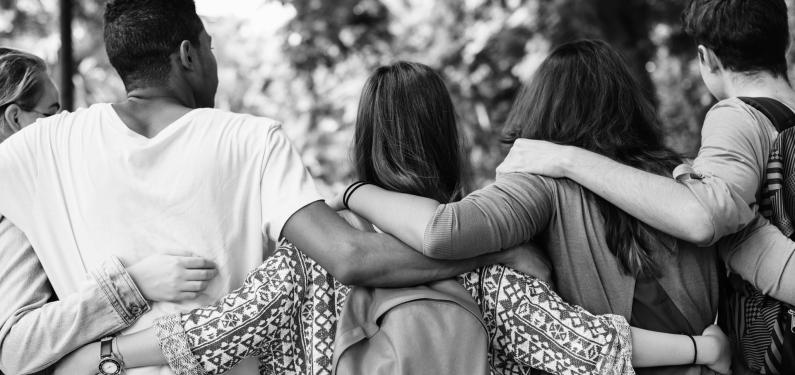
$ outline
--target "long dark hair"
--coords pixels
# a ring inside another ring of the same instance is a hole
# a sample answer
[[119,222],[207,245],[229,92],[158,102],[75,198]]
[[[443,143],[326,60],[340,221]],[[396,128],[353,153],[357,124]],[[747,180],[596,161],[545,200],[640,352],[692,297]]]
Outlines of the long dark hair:
[[[536,139],[580,147],[606,156],[620,162],[655,174],[669,175],[682,159],[662,143],[654,108],[619,54],[604,41],[582,40],[559,45],[542,64],[532,79],[521,90],[508,117],[503,140],[511,143],[517,138]],[[674,250],[675,243],[672,238],[646,225],[594,194],[605,222],[607,245],[620,261],[625,271],[634,276],[655,276],[658,270],[653,253],[663,249]]]
[[387,189],[432,198],[444,203],[459,199],[461,194],[463,169],[462,154],[453,105],[443,80],[429,66],[411,62],[398,62],[390,65],[377,68],[364,85],[359,104],[355,128],[354,156],[356,171],[359,178]]

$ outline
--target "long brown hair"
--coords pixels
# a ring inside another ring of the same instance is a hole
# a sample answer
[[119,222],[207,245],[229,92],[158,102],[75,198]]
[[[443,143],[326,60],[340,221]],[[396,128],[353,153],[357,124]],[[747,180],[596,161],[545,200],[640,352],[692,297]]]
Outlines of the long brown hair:
[[[536,139],[580,147],[606,156],[620,162],[655,174],[669,175],[682,159],[663,144],[654,107],[644,94],[620,55],[604,41],[582,40],[559,45],[541,65],[531,81],[522,88],[508,117],[503,140],[511,143],[517,138]],[[636,277],[656,275],[658,270],[653,254],[656,250],[665,249],[672,250],[675,243],[672,238],[650,227],[594,194],[605,222],[607,245],[619,259],[625,271]]]
[[432,198],[444,203],[459,199],[461,195],[463,172],[462,154],[453,105],[445,85],[440,76],[426,65],[410,62],[399,62],[377,68],[364,85],[359,104],[355,128],[354,156],[356,169],[359,178],[391,190]]

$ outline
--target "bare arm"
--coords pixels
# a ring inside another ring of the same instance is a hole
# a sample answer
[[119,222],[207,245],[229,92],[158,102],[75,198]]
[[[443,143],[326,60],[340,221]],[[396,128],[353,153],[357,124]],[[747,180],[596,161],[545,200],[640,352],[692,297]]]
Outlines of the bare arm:
[[322,202],[316,202],[299,210],[287,222],[283,231],[284,236],[338,279],[345,284],[379,287],[395,287],[416,285],[432,281],[449,278],[484,265],[499,263],[510,263],[509,254],[499,254],[456,261],[437,260],[423,256],[390,235],[380,233],[362,232],[353,228]]
[[706,178],[683,183],[628,167],[600,155],[583,150],[542,141],[518,139],[502,166],[498,167],[498,172],[522,171],[555,177],[569,177],[649,225],[683,240],[698,244],[712,244],[725,235],[737,232],[754,218],[753,206],[765,171],[765,163],[772,141],[770,132],[751,114],[746,106],[735,100],[721,102],[708,112],[701,133],[701,147],[693,165],[694,171]]
[[[574,147],[557,145],[549,142],[520,139],[514,145],[509,155],[498,169],[498,173],[513,171],[522,171],[560,178],[570,178],[645,223],[675,237],[697,244],[706,244],[713,241],[716,233],[712,216],[709,210],[688,187],[671,178],[657,175],[630,167],[598,154]],[[731,193],[726,187],[725,194],[731,197]],[[724,195],[715,199],[726,199]],[[748,209],[747,204],[741,205]]]
[[728,337],[716,326],[712,325],[706,329],[701,336],[693,336],[695,343],[686,335],[668,334],[631,327],[633,348],[632,363],[634,367],[651,367],[684,365],[693,363],[710,367],[714,371],[721,373],[728,373],[730,365],[731,357]]
[[552,193],[550,183],[542,178],[526,174],[515,173],[502,176],[494,183],[470,194],[459,202],[443,204],[427,198],[388,191],[373,185],[366,185],[356,190],[348,199],[350,208],[380,228],[392,234],[427,256],[440,259],[461,259],[511,248],[529,241],[547,225],[553,212]]

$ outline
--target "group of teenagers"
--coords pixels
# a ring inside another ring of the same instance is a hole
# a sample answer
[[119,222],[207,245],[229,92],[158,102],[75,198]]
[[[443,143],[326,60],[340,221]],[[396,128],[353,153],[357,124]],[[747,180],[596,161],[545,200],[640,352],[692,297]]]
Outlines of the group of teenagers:
[[[664,145],[654,106],[618,52],[604,41],[580,40],[556,46],[520,90],[506,122],[503,141],[513,145],[492,183],[472,192],[465,191],[466,163],[453,104],[442,77],[421,63],[399,62],[377,68],[366,81],[359,102],[352,153],[357,182],[334,198],[324,200],[277,120],[213,109],[218,80],[212,42],[190,0],[110,0],[104,12],[104,40],[109,59],[126,86],[125,101],[96,104],[71,112],[59,111],[58,94],[40,58],[18,50],[0,48],[0,370],[7,375],[35,373],[76,374],[305,374],[366,373],[364,363],[379,363],[369,374],[495,374],[770,373],[773,357],[748,356],[741,332],[715,326],[726,272],[731,272],[765,295],[795,304],[795,244],[758,212],[768,157],[778,131],[766,116],[737,97],[770,97],[795,110],[795,93],[787,77],[788,23],[785,0],[692,0],[683,12],[684,29],[695,40],[702,79],[718,102],[706,113],[698,156],[687,161]],[[392,337],[408,361],[354,355],[342,369],[336,356],[343,342],[372,337],[372,324],[396,324],[402,332]],[[396,300],[411,302],[409,318],[392,322],[373,306]],[[434,300],[469,306],[468,315],[433,305]]]

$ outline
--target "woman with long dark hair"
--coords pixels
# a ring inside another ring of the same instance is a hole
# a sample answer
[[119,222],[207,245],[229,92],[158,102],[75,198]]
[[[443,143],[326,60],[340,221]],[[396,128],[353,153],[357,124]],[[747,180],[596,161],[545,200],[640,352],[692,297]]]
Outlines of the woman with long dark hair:
[[[120,351],[128,367],[168,363],[179,373],[222,373],[247,356],[260,356],[263,373],[328,373],[333,361],[329,353],[318,349],[333,347],[336,324],[344,300],[364,287],[350,291],[290,244],[284,242],[274,255],[249,275],[244,286],[212,306],[161,319],[154,329],[118,338],[116,350]],[[559,298],[546,283],[503,266],[490,266],[457,277],[457,282],[467,290],[480,308],[489,328],[491,369],[496,373],[509,374],[527,373],[533,368],[564,374],[606,373],[619,374],[632,373],[631,361],[638,366],[697,362],[726,368],[725,339],[713,327],[707,336],[697,337],[699,355],[695,359],[689,337],[632,329],[632,343],[626,319],[616,315],[594,315]],[[462,197],[463,159],[453,105],[441,78],[429,67],[415,63],[401,62],[376,69],[368,80],[362,92],[356,124],[354,155],[357,176],[388,189],[422,196],[429,200],[454,204]],[[98,349],[95,344],[75,353],[58,371],[81,373],[92,369]],[[538,262],[522,268],[542,275],[548,273],[540,256]],[[351,193],[359,200],[359,191]],[[634,344],[633,358],[628,357]],[[456,351],[453,343],[447,350]]]
[[[345,198],[350,209],[431,258],[462,259],[507,248],[535,238],[547,250],[553,266],[557,290],[565,300],[596,314],[617,314],[626,318],[633,326],[662,332],[696,334],[713,323],[717,311],[718,277],[714,248],[701,248],[675,239],[645,225],[570,180],[548,178],[527,174],[511,173],[498,176],[496,182],[454,203],[392,191],[375,183],[362,186]],[[654,173],[668,175],[681,160],[662,144],[653,107],[641,90],[618,53],[605,43],[598,41],[578,41],[558,46],[541,65],[532,80],[522,89],[509,116],[506,135],[508,142],[520,136],[579,146]],[[690,369],[685,366],[663,370],[684,373]],[[680,344],[687,348],[686,337]]]

